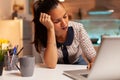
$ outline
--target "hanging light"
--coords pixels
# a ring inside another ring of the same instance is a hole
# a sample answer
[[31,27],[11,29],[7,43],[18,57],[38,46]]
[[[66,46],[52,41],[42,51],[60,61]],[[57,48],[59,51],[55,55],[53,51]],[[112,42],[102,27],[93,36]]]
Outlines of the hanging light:
[[64,2],[66,0],[59,0],[60,2]]

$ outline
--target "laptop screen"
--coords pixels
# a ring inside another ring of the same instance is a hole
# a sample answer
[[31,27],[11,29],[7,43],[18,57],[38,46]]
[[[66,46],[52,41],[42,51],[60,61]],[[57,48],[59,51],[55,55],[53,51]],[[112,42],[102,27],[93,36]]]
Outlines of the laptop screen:
[[120,36],[102,36],[102,41],[99,49],[97,55],[94,65],[93,64],[91,71],[90,69],[89,79],[120,79],[120,63],[119,65],[120,61]]

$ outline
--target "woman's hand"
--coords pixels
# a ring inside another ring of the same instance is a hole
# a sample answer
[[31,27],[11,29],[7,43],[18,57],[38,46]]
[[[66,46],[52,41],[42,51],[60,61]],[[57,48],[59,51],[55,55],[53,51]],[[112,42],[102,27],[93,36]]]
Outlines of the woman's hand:
[[90,70],[93,64],[94,63],[90,63],[87,65],[87,69]]
[[45,13],[41,13],[40,15],[40,19],[39,20],[48,30],[55,27],[54,26],[54,25],[51,19],[51,16]]
[[96,58],[92,58],[91,62],[89,64],[88,62],[87,68],[90,70],[94,63],[95,59]]

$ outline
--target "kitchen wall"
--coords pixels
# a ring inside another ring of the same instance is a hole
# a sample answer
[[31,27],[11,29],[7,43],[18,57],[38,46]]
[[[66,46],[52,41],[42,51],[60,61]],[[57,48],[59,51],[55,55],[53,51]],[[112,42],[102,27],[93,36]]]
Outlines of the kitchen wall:
[[13,4],[17,3],[15,4],[22,6],[23,6],[24,10],[20,11],[19,14],[21,17],[27,20],[31,20],[32,18],[32,14],[29,13],[29,7],[30,9],[29,5],[29,1],[31,0],[0,0],[0,20],[5,19],[11,19],[11,15],[13,11]]
[[119,3],[120,5],[120,0],[66,0],[64,1],[66,2],[62,3],[66,5],[66,10],[67,8],[73,17],[73,19],[80,19],[79,13],[80,11],[83,19],[88,18],[89,18],[88,11],[95,10],[102,10],[113,9],[114,11],[114,12],[111,16],[111,17],[120,19],[120,14],[119,16],[120,12],[120,8]]
[[11,4],[12,4],[11,0],[0,0],[0,19],[8,19],[10,17],[11,9]]
[[[89,18],[88,11],[93,10],[98,10],[113,9],[115,11],[111,16],[114,18],[118,18],[119,20],[120,16],[120,10],[119,8],[120,0],[108,0],[110,1],[106,0],[64,0],[66,1],[62,3],[65,4],[66,8],[70,13],[72,15],[73,19],[81,19],[80,15],[82,15],[82,19],[84,19]],[[23,5],[24,9],[24,11],[20,13],[21,16],[28,20],[31,20],[32,19],[32,15],[30,14],[29,13],[29,7],[30,9],[29,5],[29,1],[33,1],[31,0],[0,0],[0,19],[9,19],[11,15],[12,11],[13,12],[12,8],[14,3],[21,5]],[[35,1],[37,0],[32,0]]]
[[64,0],[66,1],[62,3],[64,4],[66,8],[70,13],[74,19],[80,19],[79,12],[81,9],[82,16],[83,18],[87,17],[87,11],[95,7],[95,0]]

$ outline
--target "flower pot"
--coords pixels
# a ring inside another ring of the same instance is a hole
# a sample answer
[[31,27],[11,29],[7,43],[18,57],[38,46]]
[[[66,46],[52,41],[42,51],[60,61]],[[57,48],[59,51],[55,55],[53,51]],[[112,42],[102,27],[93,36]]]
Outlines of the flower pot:
[[3,71],[4,61],[2,62],[0,62],[0,76],[1,76]]

